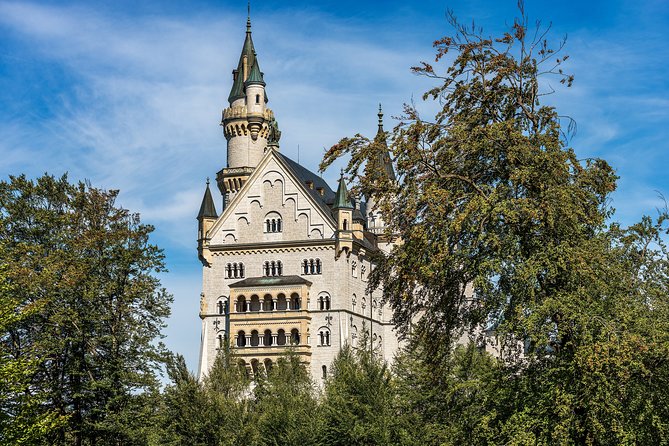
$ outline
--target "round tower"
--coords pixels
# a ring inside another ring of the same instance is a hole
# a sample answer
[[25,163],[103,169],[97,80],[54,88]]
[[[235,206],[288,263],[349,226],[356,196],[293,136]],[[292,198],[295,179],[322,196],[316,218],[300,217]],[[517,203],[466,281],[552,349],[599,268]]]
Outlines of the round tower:
[[[247,20],[246,36],[237,68],[233,70],[233,85],[228,99],[229,107],[223,110],[221,123],[227,142],[227,167],[221,170],[217,175],[217,182],[226,204],[243,185],[262,158],[268,147],[268,138],[276,125],[272,110],[266,107],[267,102],[266,87],[252,40],[250,16]],[[269,144],[274,150],[278,149],[278,144]]]

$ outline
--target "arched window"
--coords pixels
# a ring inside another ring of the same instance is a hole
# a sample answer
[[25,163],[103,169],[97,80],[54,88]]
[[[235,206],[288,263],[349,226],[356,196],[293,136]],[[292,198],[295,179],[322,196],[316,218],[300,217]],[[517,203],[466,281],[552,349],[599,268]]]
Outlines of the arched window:
[[321,295],[318,300],[319,302],[319,309],[322,310],[330,310],[330,296],[328,295]]
[[287,303],[286,298],[284,294],[279,294],[277,298],[276,309],[276,310],[281,311],[285,311],[287,308]]
[[284,330],[283,329],[279,329],[278,331],[277,338],[277,345],[278,345],[282,346],[286,344],[286,335]]
[[315,272],[315,264],[313,259],[310,259],[309,264],[309,268],[310,274],[314,274]]
[[236,278],[238,277],[238,267],[237,263],[234,263],[232,267],[233,273],[233,277]]
[[259,296],[255,295],[251,296],[250,309],[251,312],[256,312],[260,311],[260,301]]
[[279,261],[277,263],[277,274],[278,276],[282,276],[283,274],[283,270],[282,263],[283,262]]
[[227,263],[225,270],[225,278],[245,278],[245,269],[243,263]]
[[320,259],[316,259],[316,274],[321,274],[321,261]]
[[268,358],[264,360],[265,370],[266,370],[266,374],[268,374],[270,373],[272,369],[273,363],[271,359]]
[[291,330],[291,345],[299,345],[300,341],[300,337],[298,329],[295,328]]
[[271,212],[266,215],[264,229],[266,233],[273,233],[282,232],[282,220],[280,215],[276,212]]
[[245,347],[246,345],[246,336],[244,331],[239,331],[237,337],[237,347]]
[[253,330],[251,334],[251,338],[250,343],[252,347],[256,347],[259,346],[259,334],[257,330]]
[[352,311],[355,312],[356,310],[356,305],[357,301],[356,296],[357,295],[353,294],[351,299],[352,307]]
[[245,272],[244,265],[245,264],[241,263],[239,265],[239,276],[240,278],[244,278],[245,276]]
[[239,296],[237,299],[237,306],[236,310],[238,313],[242,313],[247,311],[247,304],[244,296]]
[[271,264],[271,276],[276,276],[277,274],[276,262],[274,261],[272,261]]
[[273,303],[271,295],[266,295],[264,296],[263,305],[263,311],[273,311]]
[[291,296],[291,304],[290,306],[291,310],[300,310],[300,299],[298,294],[297,293],[293,293]]
[[226,267],[226,278],[231,278],[232,276],[232,266],[229,262]]
[[309,268],[308,261],[309,260],[305,259],[303,261],[302,267],[303,265],[303,274],[305,275],[309,274]]
[[321,327],[319,330],[319,345],[322,346],[329,346],[330,344],[330,330],[326,327]]
[[269,330],[265,330],[263,338],[263,345],[266,346],[271,346],[272,344],[272,335],[271,330],[267,329]]
[[218,337],[218,348],[223,348],[223,335],[219,334]]
[[223,301],[218,301],[217,306],[219,315],[223,315],[224,313],[224,305]]
[[255,378],[258,378],[258,367],[259,361],[256,359],[252,359],[251,362],[251,368]]
[[327,367],[328,366],[324,365],[322,367],[322,379],[327,379]]

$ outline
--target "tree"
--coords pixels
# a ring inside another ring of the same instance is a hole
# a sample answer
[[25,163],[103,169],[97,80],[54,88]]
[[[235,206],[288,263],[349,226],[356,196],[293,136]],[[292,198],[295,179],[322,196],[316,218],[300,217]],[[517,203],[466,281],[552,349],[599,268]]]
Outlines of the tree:
[[435,378],[454,387],[453,376],[454,346],[464,331],[479,342],[490,340],[483,333],[494,333],[501,371],[488,377],[496,386],[480,386],[483,393],[498,389],[472,404],[484,401],[477,424],[490,427],[494,444],[658,444],[665,440],[668,420],[661,402],[668,398],[666,383],[669,346],[667,334],[667,252],[661,238],[667,234],[666,211],[655,224],[649,218],[628,229],[606,224],[613,214],[608,196],[616,188],[616,175],[603,159],[580,160],[567,144],[571,128],[553,107],[543,104],[546,95],[552,93],[551,77],[570,87],[574,77],[563,72],[563,42],[553,48],[546,39],[548,28],[531,28],[520,3],[520,18],[496,39],[474,26],[463,26],[450,14],[455,35],[436,40],[437,62],[452,57],[446,70],[425,62],[412,70],[439,82],[423,97],[438,100],[442,108],[431,122],[422,118],[414,105],[406,105],[404,116],[393,132],[391,146],[398,179],[391,182],[377,164],[380,142],[360,136],[345,138],[327,152],[321,169],[343,154],[351,155],[346,171],[356,182],[356,188],[379,204],[389,235],[402,240],[388,256],[381,256],[370,280],[370,288],[381,286],[394,311],[394,322],[426,355],[419,364],[442,374]]
[[254,418],[259,430],[259,445],[266,445],[305,446],[317,444],[317,436],[320,429],[320,421],[315,390],[309,372],[298,356],[293,353],[289,352],[287,356],[279,358],[271,367],[265,376],[261,374],[253,391],[254,399],[252,409],[255,414]]
[[346,345],[342,348],[333,362],[331,375],[326,382],[323,398],[321,403],[322,421],[321,444],[336,445],[387,445],[404,444],[397,426],[398,416],[396,408],[392,378],[387,365],[375,352],[369,349],[369,340],[363,337],[359,349]]
[[221,350],[213,363],[208,375],[200,382],[188,371],[182,356],[178,355],[170,361],[167,371],[173,383],[165,389],[163,407],[161,416],[163,432],[160,444],[171,445],[206,446],[258,444],[258,430],[250,408],[249,393],[250,380],[244,367],[238,365],[234,356],[227,350]]
[[44,442],[50,444],[141,444],[146,442],[147,429],[153,416],[157,391],[157,369],[164,360],[165,348],[159,341],[164,319],[168,316],[171,299],[153,274],[164,271],[162,252],[148,241],[153,227],[140,223],[139,216],[114,205],[118,191],[104,191],[83,183],[70,184],[65,176],[58,178],[45,175],[34,181],[18,175],[0,183],[0,242],[5,246],[3,261],[7,266],[6,275],[15,312],[34,308],[20,320],[2,328],[3,345],[12,357],[30,364],[27,374],[28,384],[22,396],[25,400],[39,399],[38,415],[52,414],[67,419],[67,423],[45,436]]

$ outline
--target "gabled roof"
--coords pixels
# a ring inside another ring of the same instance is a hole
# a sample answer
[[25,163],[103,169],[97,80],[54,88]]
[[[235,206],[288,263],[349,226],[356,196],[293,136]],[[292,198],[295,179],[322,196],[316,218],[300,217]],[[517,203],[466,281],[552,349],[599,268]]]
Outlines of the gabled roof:
[[209,179],[207,179],[206,188],[201,205],[197,218],[197,219],[206,218],[216,218],[218,217],[210,190],[209,185]]
[[[331,206],[335,203],[335,194],[326,181],[318,175],[284,155],[276,151],[277,157],[291,170],[295,177],[299,180],[303,187],[316,202],[324,213],[332,216]],[[314,186],[313,190],[306,186],[306,182],[312,182]],[[323,189],[323,196],[320,195],[318,189]]]

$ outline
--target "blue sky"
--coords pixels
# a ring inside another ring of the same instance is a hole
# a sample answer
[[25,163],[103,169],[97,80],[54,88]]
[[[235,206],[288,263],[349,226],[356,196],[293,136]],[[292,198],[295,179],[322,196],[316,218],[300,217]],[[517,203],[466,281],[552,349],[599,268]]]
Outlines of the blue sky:
[[[71,180],[89,179],[96,187],[121,189],[120,204],[142,214],[142,220],[157,227],[152,241],[165,249],[169,271],[161,281],[175,296],[172,316],[165,331],[168,348],[184,354],[190,367],[196,371],[200,335],[199,306],[201,267],[196,254],[196,216],[207,176],[212,177],[225,163],[225,140],[218,124],[231,86],[231,73],[239,56],[245,31],[246,1],[207,2],[127,1],[108,2],[0,2],[0,174],[4,180],[11,174],[25,173],[31,177],[68,172]],[[367,2],[339,1],[253,2],[252,11],[254,42],[267,85],[268,96],[282,131],[281,150],[294,159],[300,146],[300,163],[315,170],[324,149],[343,137],[359,132],[370,135],[375,132],[377,103],[383,102],[388,128],[404,102],[419,98],[433,83],[411,74],[408,67],[433,58],[432,41],[449,33],[444,13],[449,7],[466,23],[473,19],[491,33],[497,33],[516,16],[515,1],[401,1]],[[664,0],[630,1],[566,1],[561,2],[527,1],[526,9],[531,18],[552,24],[551,39],[567,36],[568,70],[575,74],[575,84],[548,99],[561,113],[575,118],[579,128],[571,143],[580,157],[603,157],[611,163],[621,177],[611,205],[617,209],[617,219],[628,225],[662,205],[657,192],[669,196],[669,45],[669,2]],[[336,166],[323,176],[333,184],[338,171]],[[433,104],[424,104],[426,112],[434,110]]]

